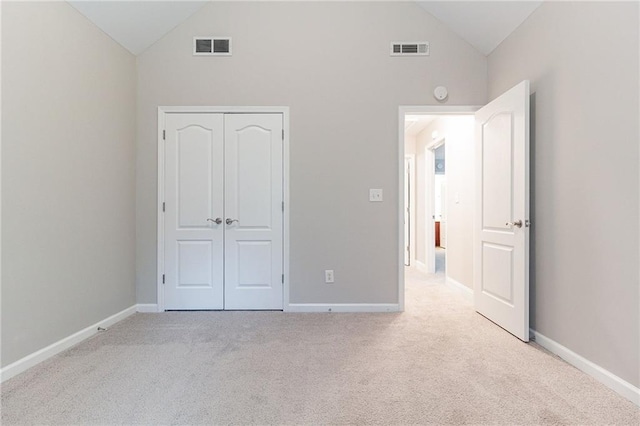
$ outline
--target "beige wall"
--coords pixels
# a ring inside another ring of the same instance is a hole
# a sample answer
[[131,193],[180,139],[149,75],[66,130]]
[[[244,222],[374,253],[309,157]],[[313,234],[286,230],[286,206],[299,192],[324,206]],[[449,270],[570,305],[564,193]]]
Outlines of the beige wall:
[[409,136],[405,136],[405,155],[415,155],[416,153],[416,137],[411,135]]
[[2,21],[2,304],[2,367],[135,304],[134,247],[135,184],[134,177],[135,101],[135,58],[114,42],[65,2],[3,2]]
[[545,2],[531,17],[489,56],[489,90],[491,99],[524,79],[531,79],[532,97],[532,255],[531,300],[532,328],[636,386],[640,386],[639,247],[639,188],[638,181],[639,159],[639,16],[638,3]]
[[425,203],[426,192],[425,157],[425,148],[433,142],[432,135],[434,131],[438,131],[438,138],[445,138],[445,162],[447,193],[446,203],[447,221],[446,276],[468,287],[473,288],[473,253],[472,249],[473,227],[474,193],[474,116],[442,116],[432,122],[416,136],[417,170],[417,214],[416,239],[418,260],[427,265],[426,252],[425,229],[426,218]]
[[[412,2],[240,2],[232,3],[212,2],[138,57],[137,233],[137,286],[139,303],[156,303],[157,127],[158,105],[281,105],[291,107],[290,159],[291,301],[295,303],[396,303],[398,299],[398,132],[398,106],[435,103],[431,94],[435,85],[449,86],[451,104],[478,104],[486,102],[486,59]],[[234,56],[221,58],[191,56],[193,35],[225,35],[233,37]],[[419,58],[389,57],[389,42],[401,40],[429,40],[432,56]],[[383,188],[384,203],[368,202],[368,188]],[[335,283],[329,286],[324,283],[324,269],[335,269]]]

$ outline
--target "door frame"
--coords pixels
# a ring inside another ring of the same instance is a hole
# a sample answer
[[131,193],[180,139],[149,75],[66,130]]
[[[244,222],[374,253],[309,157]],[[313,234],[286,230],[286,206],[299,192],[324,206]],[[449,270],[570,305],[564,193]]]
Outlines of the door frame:
[[426,266],[429,273],[435,273],[435,216],[435,149],[445,144],[445,137],[441,136],[433,140],[425,146],[425,188],[424,192],[425,202],[425,228],[424,232],[426,259]]
[[[472,115],[483,106],[476,105],[456,106],[424,105],[419,105],[415,106],[398,106],[398,194],[404,194],[404,168],[405,146],[405,133],[404,124],[406,115]],[[399,311],[404,311],[405,301],[404,244],[404,202],[403,197],[398,196],[397,222],[398,230],[398,244],[397,248],[398,258],[398,307]]]
[[[409,210],[408,214],[409,218],[408,224],[409,244],[409,265],[404,266],[412,266],[415,262],[415,202],[416,196],[415,175],[415,154],[405,154],[405,168],[408,161],[409,165],[409,186],[408,190],[409,204]],[[406,194],[407,190],[405,187],[402,194]],[[407,173],[405,173],[406,178]]]
[[159,106],[157,110],[158,115],[157,128],[158,157],[157,196],[157,312],[164,312],[165,304],[162,278],[164,271],[164,223],[163,206],[165,174],[164,166],[165,158],[165,145],[163,141],[163,131],[165,127],[165,115],[171,113],[195,113],[244,114],[282,114],[284,135],[283,146],[283,180],[282,184],[284,205],[283,218],[283,271],[284,275],[283,292],[283,310],[288,311],[290,296],[290,270],[289,266],[290,250],[290,218],[289,209],[290,205],[289,178],[290,174],[289,163],[289,118],[289,107],[283,106],[263,106],[259,107],[243,106]]

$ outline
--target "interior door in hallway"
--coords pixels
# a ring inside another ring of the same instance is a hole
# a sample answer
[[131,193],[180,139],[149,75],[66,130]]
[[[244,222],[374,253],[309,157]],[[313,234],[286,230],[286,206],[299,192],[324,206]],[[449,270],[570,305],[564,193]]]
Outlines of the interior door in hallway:
[[476,201],[474,249],[474,296],[476,310],[523,341],[529,341],[529,120],[529,81],[524,81],[476,112]]
[[283,114],[225,114],[225,241],[225,309],[283,309]]
[[223,192],[223,148],[224,122],[222,114],[179,113],[165,115],[165,145],[164,252],[164,310],[223,309],[223,281],[224,255],[223,251],[224,225],[222,221],[224,213]]

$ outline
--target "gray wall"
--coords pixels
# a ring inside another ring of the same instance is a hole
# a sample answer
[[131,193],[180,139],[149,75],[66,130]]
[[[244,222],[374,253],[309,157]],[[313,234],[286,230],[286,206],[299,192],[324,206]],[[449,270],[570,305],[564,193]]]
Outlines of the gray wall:
[[134,147],[135,131],[135,58],[114,42],[65,2],[3,2],[2,19],[2,229],[2,367],[133,305],[135,301],[135,241]]
[[532,131],[532,221],[532,328],[610,371],[636,386],[640,386],[639,249],[639,148],[639,63],[638,3],[567,3],[545,2],[527,21],[489,56],[489,91],[491,99],[524,79],[531,79],[533,120]]
[[[227,3],[213,2],[138,57],[137,232],[137,287],[139,303],[156,303],[157,113],[158,105],[282,105],[291,107],[291,205],[291,303],[397,303],[398,245],[398,105],[435,103],[431,94],[435,85],[448,85],[451,104],[483,104],[486,100],[486,59],[412,2],[328,2],[318,3],[296,2]],[[224,35],[233,37],[234,56],[219,58],[191,56],[192,37],[196,35]],[[389,42],[424,40],[431,41],[431,57],[397,58],[389,56]],[[385,197],[384,203],[368,203],[368,188],[383,188]],[[336,283],[325,285],[323,269],[335,269]]]

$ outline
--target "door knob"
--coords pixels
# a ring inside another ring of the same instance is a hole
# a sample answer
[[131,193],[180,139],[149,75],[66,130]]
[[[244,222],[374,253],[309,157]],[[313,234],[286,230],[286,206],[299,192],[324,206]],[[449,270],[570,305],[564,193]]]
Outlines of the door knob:
[[219,225],[220,224],[222,223],[222,219],[220,218],[213,219],[209,218],[208,217],[207,221],[210,221],[215,223]]
[[513,222],[506,222],[506,225],[509,226],[513,227],[514,226],[518,228],[521,228],[523,224],[521,219]]
[[238,222],[238,220],[236,219],[227,218],[226,221],[225,221],[227,225],[231,225],[234,222]]

